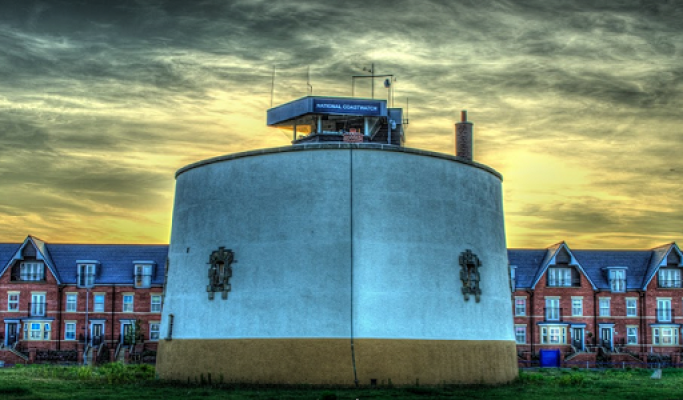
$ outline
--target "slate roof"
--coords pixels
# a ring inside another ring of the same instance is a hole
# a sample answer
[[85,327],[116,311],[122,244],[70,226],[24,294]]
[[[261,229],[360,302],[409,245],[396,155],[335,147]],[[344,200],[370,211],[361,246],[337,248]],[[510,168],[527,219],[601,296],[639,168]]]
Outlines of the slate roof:
[[[101,267],[97,273],[95,281],[96,284],[132,284],[134,280],[134,261],[153,261],[155,265],[152,278],[152,285],[162,285],[164,280],[164,272],[168,249],[168,245],[129,245],[99,244],[45,244],[41,251],[47,252],[57,270],[63,284],[77,284],[77,260],[95,260],[99,262]],[[4,266],[10,261],[22,244],[12,244],[0,243],[0,265]]]
[[[637,290],[642,289],[655,273],[659,264],[672,248],[677,245],[672,243],[649,250],[569,250],[585,273],[598,289],[611,289],[604,267],[622,266],[626,268],[627,289]],[[544,271],[543,267],[547,264],[559,248],[560,243],[543,250],[523,249],[508,249],[508,256],[510,264],[516,266],[516,288],[531,288],[535,281]]]

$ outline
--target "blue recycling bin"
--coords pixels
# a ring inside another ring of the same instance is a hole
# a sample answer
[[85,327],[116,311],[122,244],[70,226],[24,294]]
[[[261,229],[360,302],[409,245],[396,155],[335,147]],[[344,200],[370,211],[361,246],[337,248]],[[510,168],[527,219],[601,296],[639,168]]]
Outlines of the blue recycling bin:
[[541,349],[539,352],[540,367],[560,367],[560,363],[561,351],[558,349]]

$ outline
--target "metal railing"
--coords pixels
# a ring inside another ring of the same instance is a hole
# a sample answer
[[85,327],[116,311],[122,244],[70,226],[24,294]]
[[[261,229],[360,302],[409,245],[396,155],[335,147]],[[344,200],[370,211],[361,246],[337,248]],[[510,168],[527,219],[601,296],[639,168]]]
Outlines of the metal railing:
[[674,312],[673,308],[656,308],[656,318],[657,322],[672,322],[674,317]]
[[39,281],[37,282],[45,281],[45,276],[44,271],[40,272],[28,272],[12,271],[10,278],[11,281],[16,282],[30,281],[34,282]]
[[558,307],[545,307],[544,310],[545,320],[548,321],[562,321],[562,308]]
[[47,307],[46,308],[47,303],[43,302],[32,302],[30,303],[29,304],[29,308],[30,316],[45,316]]
[[611,291],[614,292],[625,292],[626,288],[626,280],[624,279],[611,279],[610,282]]
[[658,287],[661,288],[680,288],[682,287],[681,282],[681,280],[675,279],[670,279],[668,280],[658,280]]

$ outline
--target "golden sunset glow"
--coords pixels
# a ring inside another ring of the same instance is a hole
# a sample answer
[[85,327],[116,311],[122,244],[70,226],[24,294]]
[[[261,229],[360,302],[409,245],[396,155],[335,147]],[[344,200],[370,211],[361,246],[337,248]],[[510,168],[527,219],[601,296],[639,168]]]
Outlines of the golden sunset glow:
[[[406,146],[454,154],[454,126],[464,108],[474,124],[475,160],[493,167],[503,175],[508,247],[544,247],[565,239],[574,248],[646,248],[681,239],[683,228],[681,143],[683,136],[683,57],[682,6],[675,2],[611,1],[581,4],[556,1],[486,1],[469,4],[447,1],[402,2],[216,1],[189,2],[188,1],[94,3],[29,1],[0,6],[0,242],[21,242],[29,233],[51,243],[169,243],[175,171],[187,164],[223,154],[291,144],[291,132],[266,127],[266,110],[273,106],[307,95],[309,81],[314,95],[350,96],[352,78],[374,63],[376,74],[394,74],[395,107],[410,104]],[[355,96],[371,97],[369,78],[355,81]],[[375,81],[376,98],[388,96],[380,78]]]

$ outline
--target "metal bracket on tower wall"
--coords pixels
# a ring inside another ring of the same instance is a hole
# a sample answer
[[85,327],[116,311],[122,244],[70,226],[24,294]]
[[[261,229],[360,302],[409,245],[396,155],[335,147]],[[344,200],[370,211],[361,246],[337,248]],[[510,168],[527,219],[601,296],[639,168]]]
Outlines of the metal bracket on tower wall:
[[232,264],[237,262],[234,258],[234,253],[231,249],[226,250],[225,247],[219,247],[219,249],[211,253],[209,262],[210,266],[208,272],[209,284],[207,287],[208,296],[209,300],[213,300],[215,292],[221,292],[221,296],[224,301],[228,298],[228,292],[232,290],[229,281],[232,275]]
[[459,263],[461,267],[460,276],[463,285],[462,292],[466,301],[468,301],[470,295],[474,295],[476,302],[480,301],[481,290],[479,287],[480,277],[479,268],[481,267],[481,263],[477,255],[473,253],[470,249],[468,249],[459,255]]

